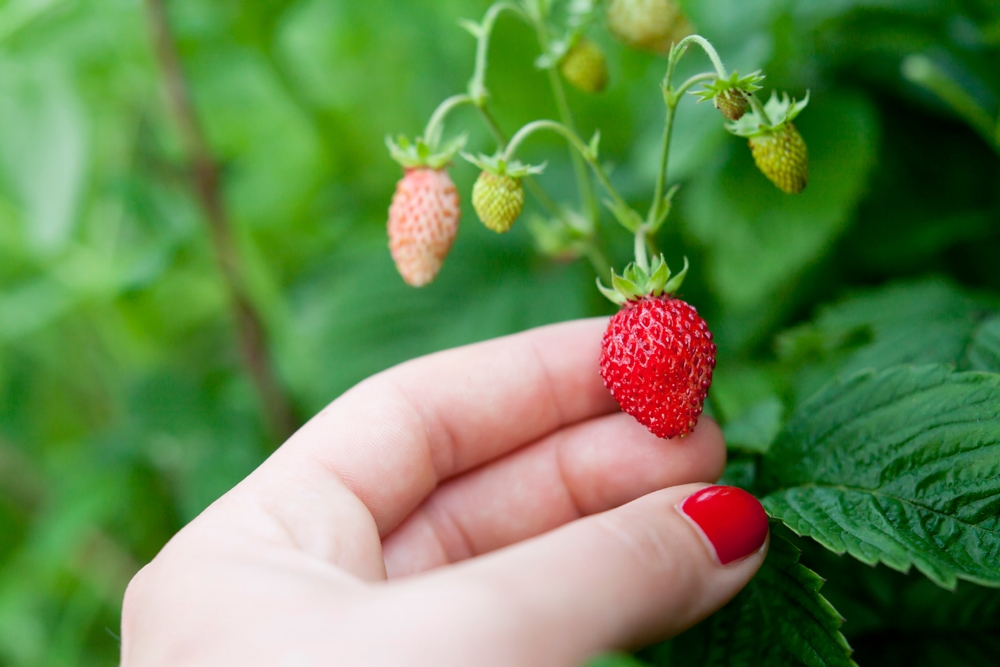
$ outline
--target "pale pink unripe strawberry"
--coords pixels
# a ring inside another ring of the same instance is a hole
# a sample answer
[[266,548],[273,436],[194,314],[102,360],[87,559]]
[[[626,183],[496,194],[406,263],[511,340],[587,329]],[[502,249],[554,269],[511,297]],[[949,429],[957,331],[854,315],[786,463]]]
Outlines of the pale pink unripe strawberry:
[[389,210],[388,231],[390,252],[400,274],[408,284],[417,287],[430,283],[436,276],[456,237],[460,215],[460,199],[456,188],[446,170],[425,167],[407,169],[403,178],[399,181]]

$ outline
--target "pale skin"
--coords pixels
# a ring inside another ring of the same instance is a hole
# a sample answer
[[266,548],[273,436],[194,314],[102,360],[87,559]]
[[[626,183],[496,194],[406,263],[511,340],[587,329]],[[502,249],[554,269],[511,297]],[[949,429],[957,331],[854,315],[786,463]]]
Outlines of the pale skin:
[[640,646],[685,630],[732,598],[758,570],[766,549],[722,567],[703,538],[674,506],[721,475],[726,453],[720,429],[706,417],[686,439],[660,440],[618,409],[596,372],[601,336],[608,321],[599,319],[557,325],[417,359],[363,381],[316,416],[257,470],[188,525],[132,581],[125,596],[122,625],[122,664],[126,667],[366,665],[576,667],[603,650]]

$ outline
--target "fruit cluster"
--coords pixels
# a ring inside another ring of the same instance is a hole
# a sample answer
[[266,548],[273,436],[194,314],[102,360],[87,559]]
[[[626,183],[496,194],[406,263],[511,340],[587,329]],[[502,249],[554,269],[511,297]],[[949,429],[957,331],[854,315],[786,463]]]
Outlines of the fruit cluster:
[[[475,73],[466,93],[446,99],[433,114],[423,134],[413,142],[404,137],[386,141],[392,155],[405,169],[389,210],[388,231],[391,254],[403,279],[412,286],[424,286],[436,277],[459,229],[459,196],[446,168],[458,154],[481,170],[472,192],[472,205],[484,226],[497,233],[507,233],[524,211],[526,181],[551,219],[534,220],[532,227],[541,247],[554,256],[585,256],[606,276],[609,267],[597,240],[598,210],[590,171],[608,194],[607,206],[620,225],[635,236],[635,261],[620,275],[610,271],[611,288],[597,287],[622,309],[612,318],[604,338],[600,368],[605,384],[623,408],[660,438],[683,437],[694,429],[712,380],[716,349],[706,323],[689,304],[675,297],[688,268],[673,278],[662,254],[649,259],[649,249],[669,214],[675,188],[666,190],[666,173],[675,109],[686,92],[711,101],[727,121],[726,130],[748,140],[754,161],[762,173],[785,193],[801,193],[808,181],[808,154],[805,142],[792,122],[809,103],[773,93],[766,105],[756,97],[763,77],[758,71],[744,76],[726,70],[712,44],[697,34],[674,0],[610,0],[602,14],[596,0],[568,0],[557,22],[552,0],[524,0],[494,3],[481,22],[462,24],[478,41]],[[587,31],[602,17],[610,33],[630,47],[667,55],[667,73],[661,88],[667,108],[661,166],[648,216],[639,215],[615,190],[598,159],[600,134],[585,143],[577,134],[562,81],[585,93],[598,94],[608,86],[609,72],[604,52]],[[491,114],[485,80],[489,41],[499,14],[510,11],[536,29],[541,53],[535,64],[548,73],[562,120],[541,120],[526,124],[508,140]],[[516,160],[517,150],[526,139],[538,131],[558,132],[568,141],[580,191],[581,209],[556,203],[529,177],[542,173],[544,165],[526,165]],[[443,141],[443,123],[450,112],[461,105],[474,105],[499,143],[493,155],[463,153],[466,135]],[[674,68],[692,44],[703,48],[714,68],[674,85]]]

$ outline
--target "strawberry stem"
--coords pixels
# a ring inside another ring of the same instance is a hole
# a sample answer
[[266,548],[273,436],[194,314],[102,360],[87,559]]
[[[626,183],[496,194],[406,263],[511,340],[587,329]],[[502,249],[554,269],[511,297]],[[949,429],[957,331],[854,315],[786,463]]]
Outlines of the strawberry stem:
[[514,2],[497,2],[490,6],[480,23],[466,22],[461,24],[477,38],[477,47],[474,74],[468,86],[468,93],[476,107],[483,107],[488,99],[488,91],[485,85],[486,76],[488,65],[488,52],[493,29],[497,19],[505,11],[510,11],[523,20],[527,20],[524,10]]
[[650,268],[647,249],[647,242],[648,228],[645,224],[635,231],[634,245],[635,263],[647,276],[650,274]]
[[473,98],[467,94],[457,94],[446,99],[436,108],[425,127],[422,137],[425,142],[430,146],[432,150],[436,149],[439,142],[443,123],[450,112],[459,107],[466,104],[475,104]]
[[[551,120],[538,120],[525,125],[512,137],[503,154],[503,159],[508,162],[513,161],[516,151],[527,138],[538,131],[547,130],[555,132],[566,138],[570,145],[586,164],[589,164],[594,173],[608,194],[612,198],[615,208],[624,212],[630,212],[638,217],[620,195],[607,176],[600,164],[588,145],[582,141],[576,133],[564,124]],[[635,228],[627,225],[619,219],[623,226],[630,231],[634,232]]]
[[[714,46],[707,40],[699,35],[691,35],[683,39],[672,48],[670,58],[674,66],[684,54],[691,43],[699,45],[704,51],[711,61],[716,71],[718,77],[722,79],[728,79],[729,76]],[[673,67],[668,65],[670,73],[672,73]],[[674,56],[675,51],[678,54]]]

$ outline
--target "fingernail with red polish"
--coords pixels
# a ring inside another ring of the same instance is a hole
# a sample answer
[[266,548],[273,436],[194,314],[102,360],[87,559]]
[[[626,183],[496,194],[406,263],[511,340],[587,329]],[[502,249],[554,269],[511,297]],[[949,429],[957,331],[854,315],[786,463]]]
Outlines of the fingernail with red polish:
[[768,534],[768,521],[766,513],[760,503],[753,495],[737,487],[713,486],[701,490],[691,495],[678,506],[678,510],[693,522],[711,545],[720,563],[724,565],[748,556],[761,548]]

